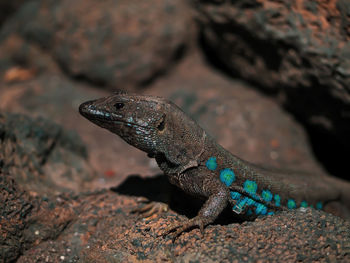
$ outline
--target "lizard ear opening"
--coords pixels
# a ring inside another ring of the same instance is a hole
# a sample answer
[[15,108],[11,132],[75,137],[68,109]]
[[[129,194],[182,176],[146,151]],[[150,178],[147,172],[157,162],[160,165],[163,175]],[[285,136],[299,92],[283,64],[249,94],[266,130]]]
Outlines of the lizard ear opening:
[[159,124],[158,123],[157,128],[159,131],[163,131],[165,127],[165,115],[164,115],[161,120]]

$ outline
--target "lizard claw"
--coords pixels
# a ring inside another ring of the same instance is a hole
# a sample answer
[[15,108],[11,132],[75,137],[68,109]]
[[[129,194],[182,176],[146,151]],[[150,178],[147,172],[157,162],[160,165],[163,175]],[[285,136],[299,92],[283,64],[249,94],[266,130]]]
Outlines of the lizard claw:
[[[169,209],[168,205],[163,203],[155,202],[150,202],[139,208],[134,209],[130,212],[135,213],[143,214],[141,215],[145,218],[147,218],[155,214],[159,214],[165,212],[167,212]],[[138,202],[143,202],[141,203],[149,202],[148,200],[144,198],[141,198],[136,201]]]
[[188,222],[173,224],[171,225],[160,235],[164,237],[172,232],[174,232],[172,235],[172,242],[175,242],[176,238],[183,232],[191,228],[198,227],[199,227],[200,230],[203,238],[204,234],[204,228],[205,224],[203,220],[201,218],[197,217],[196,217],[186,221]]

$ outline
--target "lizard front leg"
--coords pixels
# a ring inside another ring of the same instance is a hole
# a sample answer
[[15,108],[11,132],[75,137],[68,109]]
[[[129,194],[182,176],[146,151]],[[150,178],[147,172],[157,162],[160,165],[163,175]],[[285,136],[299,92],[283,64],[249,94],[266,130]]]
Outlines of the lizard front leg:
[[209,176],[199,176],[193,177],[193,175],[183,176],[176,182],[174,182],[174,178],[171,178],[170,182],[174,183],[187,192],[196,196],[200,195],[208,198],[198,213],[197,216],[183,223],[170,225],[163,233],[162,235],[167,235],[172,232],[174,232],[173,237],[173,241],[183,232],[191,228],[195,227],[199,227],[203,235],[204,232],[204,227],[209,224],[213,222],[223,210],[227,206],[229,198],[229,189],[224,186],[221,182],[216,179],[214,174],[210,174]]

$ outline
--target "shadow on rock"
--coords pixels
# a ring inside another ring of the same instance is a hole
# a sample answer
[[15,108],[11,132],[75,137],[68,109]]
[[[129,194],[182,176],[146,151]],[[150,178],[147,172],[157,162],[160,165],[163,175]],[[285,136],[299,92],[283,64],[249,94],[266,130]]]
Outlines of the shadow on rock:
[[[168,204],[170,209],[179,214],[184,215],[189,218],[195,217],[202,206],[205,200],[199,199],[188,194],[179,189],[175,186],[171,185],[166,177],[160,174],[150,178],[143,178],[138,175],[130,175],[123,183],[116,187],[111,188],[111,190],[120,194],[131,196],[143,197],[147,198],[151,202],[162,202]],[[237,222],[241,222],[241,220],[234,216],[231,210],[228,206],[215,222],[215,224],[225,225]]]

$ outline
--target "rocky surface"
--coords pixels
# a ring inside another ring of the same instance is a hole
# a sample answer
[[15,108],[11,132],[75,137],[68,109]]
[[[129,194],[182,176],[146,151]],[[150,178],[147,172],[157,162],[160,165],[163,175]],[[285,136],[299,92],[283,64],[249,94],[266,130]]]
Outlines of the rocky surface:
[[24,53],[21,59],[30,56],[29,42],[49,53],[64,71],[70,76],[112,88],[130,88],[150,82],[157,76],[167,71],[185,50],[191,41],[194,25],[191,12],[186,1],[179,1],[175,4],[171,1],[162,1],[154,0],[143,3],[136,0],[114,1],[110,0],[106,1],[81,0],[73,2],[69,0],[51,1],[31,1],[25,4],[3,28],[0,34],[0,42],[4,43],[10,40],[17,43],[19,38],[25,38],[25,43],[17,44],[18,48],[7,56],[18,57],[18,52]]
[[[186,219],[171,211],[160,217],[154,216],[143,220],[137,215],[131,212],[138,205],[134,198],[118,194],[119,188],[114,192],[106,191],[75,195],[60,195],[55,198],[42,198],[32,196],[18,186],[10,175],[2,173],[0,178],[1,200],[5,205],[1,206],[0,213],[1,228],[0,233],[1,257],[6,263],[17,259],[17,262],[103,262],[180,261],[193,261],[210,262],[215,261],[230,262],[280,261],[291,262],[309,260],[322,262],[350,260],[350,224],[335,216],[310,209],[293,211],[270,217],[259,218],[253,222],[238,223],[234,218],[221,224],[216,223],[206,228],[204,237],[197,229],[182,235],[173,244],[170,237],[162,237],[161,234],[168,224]],[[135,186],[135,182],[120,186],[125,193]],[[151,183],[139,180],[139,189]],[[184,207],[189,206],[181,204],[178,208],[180,213],[184,213]],[[158,181],[157,186],[161,186]]]
[[[302,121],[313,133],[312,139],[320,158],[329,165],[330,171],[341,174],[349,152],[350,144],[350,95],[350,48],[349,41],[350,37],[349,2],[341,0],[333,1],[323,1],[254,0],[250,1],[197,1],[198,19],[201,25],[201,37],[204,50],[213,61],[232,76],[238,76],[251,82],[266,92],[275,96],[277,100]],[[321,150],[328,147],[328,151]]]
[[[11,174],[3,173],[0,169],[0,200],[2,205],[0,207],[0,258],[2,262],[13,262],[22,254],[27,250],[38,245],[45,240],[53,240],[59,237],[74,217],[77,217],[76,211],[73,211],[72,206],[65,201],[64,195],[58,196],[54,198],[49,198],[38,196],[36,192],[29,193],[19,186],[14,179],[17,175],[12,176]],[[73,201],[73,197],[66,197]]]
[[[189,262],[195,260],[202,262],[210,262],[214,261],[229,262],[283,261],[288,262],[311,260],[320,262],[335,261],[348,262],[350,249],[349,245],[350,239],[349,223],[331,215],[313,210],[291,212],[272,217],[258,218],[255,222],[235,223],[221,225],[215,224],[207,228],[203,237],[197,229],[185,234],[172,243],[171,237],[162,238],[161,233],[169,223],[178,222],[186,218],[170,212],[161,217],[155,217],[142,220],[129,212],[136,207],[135,200],[115,193],[108,193],[92,194],[75,200],[74,204],[70,204],[73,209],[79,209],[79,218],[75,213],[70,219],[70,223],[62,232],[58,239],[50,239],[40,242],[28,249],[24,255],[19,258],[17,262],[36,262],[41,261],[58,262],[62,261],[69,262],[135,262],[150,261],[165,262],[182,261]],[[35,231],[33,239],[40,239],[35,237]]]
[[[143,153],[126,144],[114,135],[97,127],[78,115],[77,108],[81,102],[106,95],[116,86],[130,91],[167,97],[175,102],[194,118],[227,149],[245,159],[265,165],[324,173],[323,164],[330,170],[328,162],[321,163],[315,157],[309,139],[339,165],[340,148],[349,149],[343,135],[346,129],[348,80],[338,69],[346,69],[346,37],[348,33],[345,1],[315,2],[259,1],[154,1],[148,5],[135,1],[35,1],[25,2],[14,15],[8,14],[0,30],[0,204],[0,262],[137,262],[172,261],[229,262],[286,261],[348,262],[350,253],[350,223],[332,215],[310,209],[293,211],[248,222],[236,218],[228,208],[214,224],[207,227],[203,238],[198,229],[184,233],[173,244],[170,237],[159,237],[167,225],[195,216],[202,203],[171,186],[153,162]],[[171,211],[144,219],[131,211],[143,205],[137,201],[138,197],[169,204]],[[295,118],[332,138],[330,142],[307,132]],[[283,103],[290,112],[282,110],[273,100]],[[331,150],[337,145],[335,135],[343,145],[336,151]],[[345,163],[338,166],[338,175],[343,175]],[[304,44],[308,29],[310,36],[309,45]],[[267,94],[260,94],[256,89],[264,90]],[[194,27],[194,21],[198,22],[199,28]],[[328,43],[328,38],[338,45]]]
[[4,113],[0,115],[0,153],[1,167],[3,172],[12,174],[17,182],[29,191],[33,191],[40,195],[45,196],[79,189],[86,183],[93,178],[94,172],[88,164],[86,148],[76,133],[63,130],[63,128],[53,122],[40,118],[32,119],[28,116],[17,114],[8,114]]

